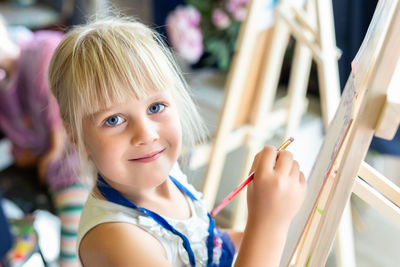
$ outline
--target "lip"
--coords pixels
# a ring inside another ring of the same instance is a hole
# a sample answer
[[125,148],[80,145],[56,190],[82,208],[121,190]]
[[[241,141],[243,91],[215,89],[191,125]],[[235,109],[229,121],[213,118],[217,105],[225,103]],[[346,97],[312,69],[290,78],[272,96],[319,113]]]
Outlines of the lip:
[[129,161],[131,161],[145,163],[151,162],[157,160],[165,150],[165,148],[156,152],[153,152],[143,156],[139,157],[140,158],[129,159]]

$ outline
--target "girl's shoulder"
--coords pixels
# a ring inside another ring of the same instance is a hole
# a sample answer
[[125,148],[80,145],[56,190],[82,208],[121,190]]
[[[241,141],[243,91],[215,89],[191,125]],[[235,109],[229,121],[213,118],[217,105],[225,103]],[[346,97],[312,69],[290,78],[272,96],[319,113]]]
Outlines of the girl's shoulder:
[[170,266],[166,257],[164,249],[160,242],[154,237],[135,225],[118,222],[100,224],[93,228],[85,235],[80,244],[79,251],[80,259],[83,265],[90,266],[126,266],[127,262],[135,266]]
[[79,248],[81,242],[88,233],[95,229],[99,226],[106,223],[115,222],[131,222],[136,216],[137,211],[123,207],[123,206],[114,204],[114,203],[98,198],[93,191],[88,197],[81,214],[77,236],[77,248]]

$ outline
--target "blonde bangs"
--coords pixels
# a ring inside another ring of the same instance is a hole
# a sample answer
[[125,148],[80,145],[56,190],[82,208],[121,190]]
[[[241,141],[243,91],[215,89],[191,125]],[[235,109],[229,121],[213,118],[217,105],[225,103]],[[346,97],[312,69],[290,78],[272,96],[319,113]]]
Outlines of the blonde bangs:
[[145,28],[138,34],[137,26],[130,30],[129,27],[119,28],[119,31],[110,31],[110,29],[98,28],[89,32],[82,33],[75,42],[71,60],[71,77],[75,84],[74,90],[76,90],[76,100],[82,102],[77,105],[84,108],[82,111],[83,115],[93,114],[99,110],[109,107],[112,103],[119,102],[124,102],[127,98],[132,97],[141,98],[147,95],[149,91],[157,91],[161,90],[172,89],[178,85],[174,83],[176,75],[171,64],[155,40],[152,32]]

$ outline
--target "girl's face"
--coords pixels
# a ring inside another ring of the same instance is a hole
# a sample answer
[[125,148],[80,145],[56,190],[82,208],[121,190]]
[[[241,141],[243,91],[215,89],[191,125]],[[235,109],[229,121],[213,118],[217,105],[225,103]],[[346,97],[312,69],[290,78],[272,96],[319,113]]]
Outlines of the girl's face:
[[182,136],[177,107],[170,92],[166,91],[152,91],[142,99],[130,98],[126,103],[116,103],[107,108],[83,119],[83,129],[84,141],[89,158],[93,161],[101,175],[116,189],[122,193],[131,194],[144,192],[143,190],[155,188],[166,180],[169,172],[178,157],[181,148]]

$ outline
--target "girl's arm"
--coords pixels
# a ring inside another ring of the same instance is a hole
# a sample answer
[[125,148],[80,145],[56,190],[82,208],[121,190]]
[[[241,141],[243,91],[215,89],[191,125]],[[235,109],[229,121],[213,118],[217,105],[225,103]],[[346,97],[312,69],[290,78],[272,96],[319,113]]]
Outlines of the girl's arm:
[[303,173],[300,172],[298,163],[294,161],[291,153],[287,151],[277,152],[276,148],[267,145],[261,152],[256,155],[251,171],[255,171],[254,180],[248,186],[247,198],[248,208],[248,218],[235,266],[279,266],[288,231],[291,221],[299,210],[304,200],[306,192],[306,182]]
[[114,222],[112,223],[104,223],[97,226],[87,233],[82,240],[79,249],[79,257],[84,267],[116,267],[135,266],[158,267],[173,267],[168,261],[163,247],[160,242],[148,233],[136,226],[125,223],[120,223]]
[[226,232],[230,237],[235,246],[235,249],[238,250],[240,246],[241,242],[243,238],[243,231],[240,231],[232,229],[221,229],[221,230]]

